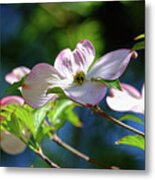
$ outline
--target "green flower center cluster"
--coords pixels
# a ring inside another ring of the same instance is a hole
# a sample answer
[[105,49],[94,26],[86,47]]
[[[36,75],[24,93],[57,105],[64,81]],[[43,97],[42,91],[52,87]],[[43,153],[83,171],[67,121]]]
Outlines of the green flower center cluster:
[[74,83],[79,84],[77,85],[82,85],[85,80],[85,73],[83,71],[79,71],[79,73],[78,71],[74,77]]

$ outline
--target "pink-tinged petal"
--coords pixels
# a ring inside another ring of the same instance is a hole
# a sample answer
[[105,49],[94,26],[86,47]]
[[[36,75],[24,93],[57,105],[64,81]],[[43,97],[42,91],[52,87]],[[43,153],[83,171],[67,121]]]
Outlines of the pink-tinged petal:
[[130,85],[129,84],[121,83],[121,85],[122,89],[126,90],[130,95],[136,98],[141,98],[141,94],[140,93],[137,89]]
[[93,82],[94,83],[90,82],[86,82],[80,86],[74,86],[66,88],[65,91],[66,95],[73,100],[80,103],[81,104],[85,105],[86,106],[92,106],[96,105],[102,100],[105,95],[107,91],[107,88],[103,85]]
[[73,54],[70,49],[65,49],[61,51],[58,55],[55,61],[54,66],[61,74],[63,76],[69,79],[72,79],[72,74],[73,74],[75,70],[72,68],[75,68],[74,64],[72,63],[74,63],[74,59]]
[[84,41],[79,42],[76,47],[74,51],[73,52],[69,49],[65,49],[60,52],[57,57],[55,61],[54,66],[62,75],[63,76],[69,79],[72,79],[73,81],[73,76],[79,71],[83,71],[86,73],[89,67],[93,61],[93,60],[95,56],[95,51],[93,46],[90,41],[86,40],[82,40]]
[[35,108],[38,108],[44,105],[51,100],[55,99],[57,95],[53,94],[47,94],[47,90],[50,88],[57,86],[57,83],[60,83],[60,78],[61,76],[56,69],[52,66],[48,64],[42,63],[40,63],[33,67],[33,68],[26,79],[22,87],[22,94],[26,102],[31,106]]
[[77,69],[80,70],[85,71],[83,72],[87,73],[89,67],[92,63],[95,57],[95,51],[94,47],[91,42],[87,40],[82,40],[84,41],[79,42],[76,47],[76,48],[73,52],[74,59],[76,66],[77,64]]
[[[144,112],[142,99],[141,98],[140,96],[135,96],[135,94],[138,95],[140,95],[134,87],[130,87],[130,85],[123,84],[122,86],[121,84],[122,90],[122,91],[117,90],[113,88],[111,88],[110,92],[110,96],[107,97],[106,100],[109,107],[114,110],[117,111],[121,112],[130,111],[138,113],[142,113]],[[123,88],[124,87],[126,88]]]
[[132,51],[129,49],[119,49],[106,54],[98,60],[92,68],[88,73],[88,78],[91,79],[92,77],[95,78],[100,78],[108,80],[114,80],[119,78],[123,73],[127,67],[128,63],[130,62],[131,58],[135,58],[137,55],[135,51],[130,52]]
[[26,75],[30,73],[30,69],[26,67],[22,66],[20,67],[16,67],[18,68],[13,69],[13,71],[5,76],[5,79],[8,83],[13,84],[14,82],[18,82],[19,81]]
[[5,97],[1,99],[0,100],[0,106],[4,106],[10,104],[18,104],[22,106],[24,103],[24,99],[18,96],[9,96]]
[[16,137],[8,132],[1,131],[0,144],[1,149],[5,152],[9,154],[14,155],[21,153],[26,149],[26,145],[20,140]]

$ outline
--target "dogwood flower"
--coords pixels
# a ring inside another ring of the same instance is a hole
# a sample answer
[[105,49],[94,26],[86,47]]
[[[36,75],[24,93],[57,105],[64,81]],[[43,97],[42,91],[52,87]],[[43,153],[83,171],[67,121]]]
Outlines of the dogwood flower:
[[136,89],[132,86],[127,84],[121,83],[122,91],[117,90],[113,88],[111,88],[110,93],[111,95],[106,98],[107,103],[110,108],[116,111],[124,112],[125,111],[131,111],[136,113],[140,113],[144,114],[144,85],[143,85],[141,94],[137,89]]
[[22,106],[24,103],[24,99],[18,96],[9,96],[5,97],[1,99],[0,100],[0,106],[5,106],[9,104],[18,104]]
[[[0,146],[3,151],[9,154],[15,155],[16,154],[23,152],[25,150],[26,146],[24,143],[15,136],[9,132],[7,131],[1,131],[0,138]],[[24,102],[23,98],[22,98],[18,96],[9,96],[5,97],[1,99],[0,100],[0,106],[3,107],[10,104],[16,104],[23,105],[24,103]],[[2,116],[0,116],[0,120],[1,122],[5,120],[6,119]]]
[[26,75],[30,73],[30,69],[26,67],[22,66],[21,66],[19,67],[18,67],[12,70],[12,72],[8,73],[5,77],[5,79],[8,83],[12,84],[19,81]]
[[122,75],[131,59],[136,57],[137,53],[128,49],[122,49],[116,50],[106,54],[97,61],[90,70],[90,66],[95,58],[95,51],[93,46],[91,42],[87,40],[83,40],[77,44],[76,48],[72,51],[68,48],[61,51],[58,55],[55,61],[54,67],[48,64],[44,63],[39,64],[35,65],[27,77],[22,87],[22,94],[24,98],[28,104],[35,108],[42,106],[55,97],[55,94],[51,93],[51,94],[47,93],[49,89],[56,87],[60,87],[69,98],[73,100],[86,106],[93,106],[97,104],[102,100],[106,93],[107,87],[102,83],[95,81],[100,79],[109,80],[116,80]]

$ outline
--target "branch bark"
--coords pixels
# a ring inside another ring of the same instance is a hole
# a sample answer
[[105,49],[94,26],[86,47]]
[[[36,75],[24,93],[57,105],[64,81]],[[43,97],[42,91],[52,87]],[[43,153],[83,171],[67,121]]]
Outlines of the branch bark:
[[51,168],[60,168],[60,167],[49,159],[43,152],[41,148],[37,151],[34,152],[39,156],[49,165],[50,165]]
[[109,115],[103,111],[101,109],[99,106],[94,106],[96,107],[91,108],[92,111],[104,118],[120,126],[133,132],[136,134],[141,135],[139,136],[145,137],[145,134],[142,132],[126,124],[121,121],[120,121],[113,117]]
[[61,140],[55,133],[52,137],[52,140],[65,149],[66,149],[74,154],[79,157],[88,162],[92,163],[101,168],[108,169],[119,169],[118,167],[114,166],[109,166],[100,162],[97,161],[82,153],[76,149],[72,147],[66,143]]

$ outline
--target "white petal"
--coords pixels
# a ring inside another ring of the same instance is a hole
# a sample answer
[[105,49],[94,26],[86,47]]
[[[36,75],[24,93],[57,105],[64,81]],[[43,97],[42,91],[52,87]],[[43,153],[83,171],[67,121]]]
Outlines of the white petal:
[[23,142],[13,135],[8,132],[1,131],[1,133],[0,146],[3,151],[9,154],[15,155],[20,153],[24,151],[26,147],[26,146]]
[[18,82],[19,81],[26,75],[30,72],[30,69],[26,67],[22,66],[20,67],[16,67],[18,68],[13,69],[13,71],[5,76],[5,79],[8,83],[13,84],[14,82]]
[[73,52],[69,49],[65,49],[60,52],[57,57],[55,61],[54,66],[62,75],[63,76],[69,79],[73,80],[73,76],[79,71],[82,71],[86,73],[89,67],[93,61],[93,60],[95,56],[95,51],[93,46],[90,41],[86,40],[82,40],[84,41],[79,42],[76,47],[74,51]]
[[138,113],[143,113],[142,103],[141,98],[137,98],[130,94],[130,92],[124,89],[122,89],[122,91],[117,90],[113,88],[111,90],[111,96],[108,96],[106,99],[108,106],[112,109],[116,111],[124,112],[125,111],[132,111]]
[[91,42],[87,40],[82,40],[84,41],[79,42],[76,47],[76,48],[73,52],[74,59],[75,61],[76,66],[77,64],[78,69],[84,71],[86,74],[87,72],[89,67],[92,63],[95,57],[95,50]]
[[122,75],[126,68],[131,58],[136,56],[136,53],[131,51],[130,49],[121,49],[113,51],[109,53],[108,53],[99,59],[88,73],[88,75],[89,79],[94,78],[100,78],[108,80],[114,80],[118,78]]
[[51,100],[55,99],[57,95],[53,94],[46,94],[48,89],[53,87],[57,86],[57,82],[58,84],[60,80],[60,75],[54,67],[48,64],[42,63],[40,64],[38,64],[33,68],[28,76],[25,81],[22,87],[22,94],[26,102],[31,106],[35,108],[41,107],[42,106]]
[[59,72],[60,74],[61,72],[61,75],[69,79],[72,79],[72,73],[73,75],[75,70],[73,69],[75,68],[74,63],[74,59],[73,54],[70,49],[65,49],[61,51],[58,55],[55,61],[54,66]]
[[75,86],[69,87],[66,89],[65,90],[66,95],[68,96],[75,101],[80,103],[86,106],[92,106],[96,105],[102,100],[106,93],[107,89],[104,85],[99,84],[92,82],[86,82],[80,86]]

